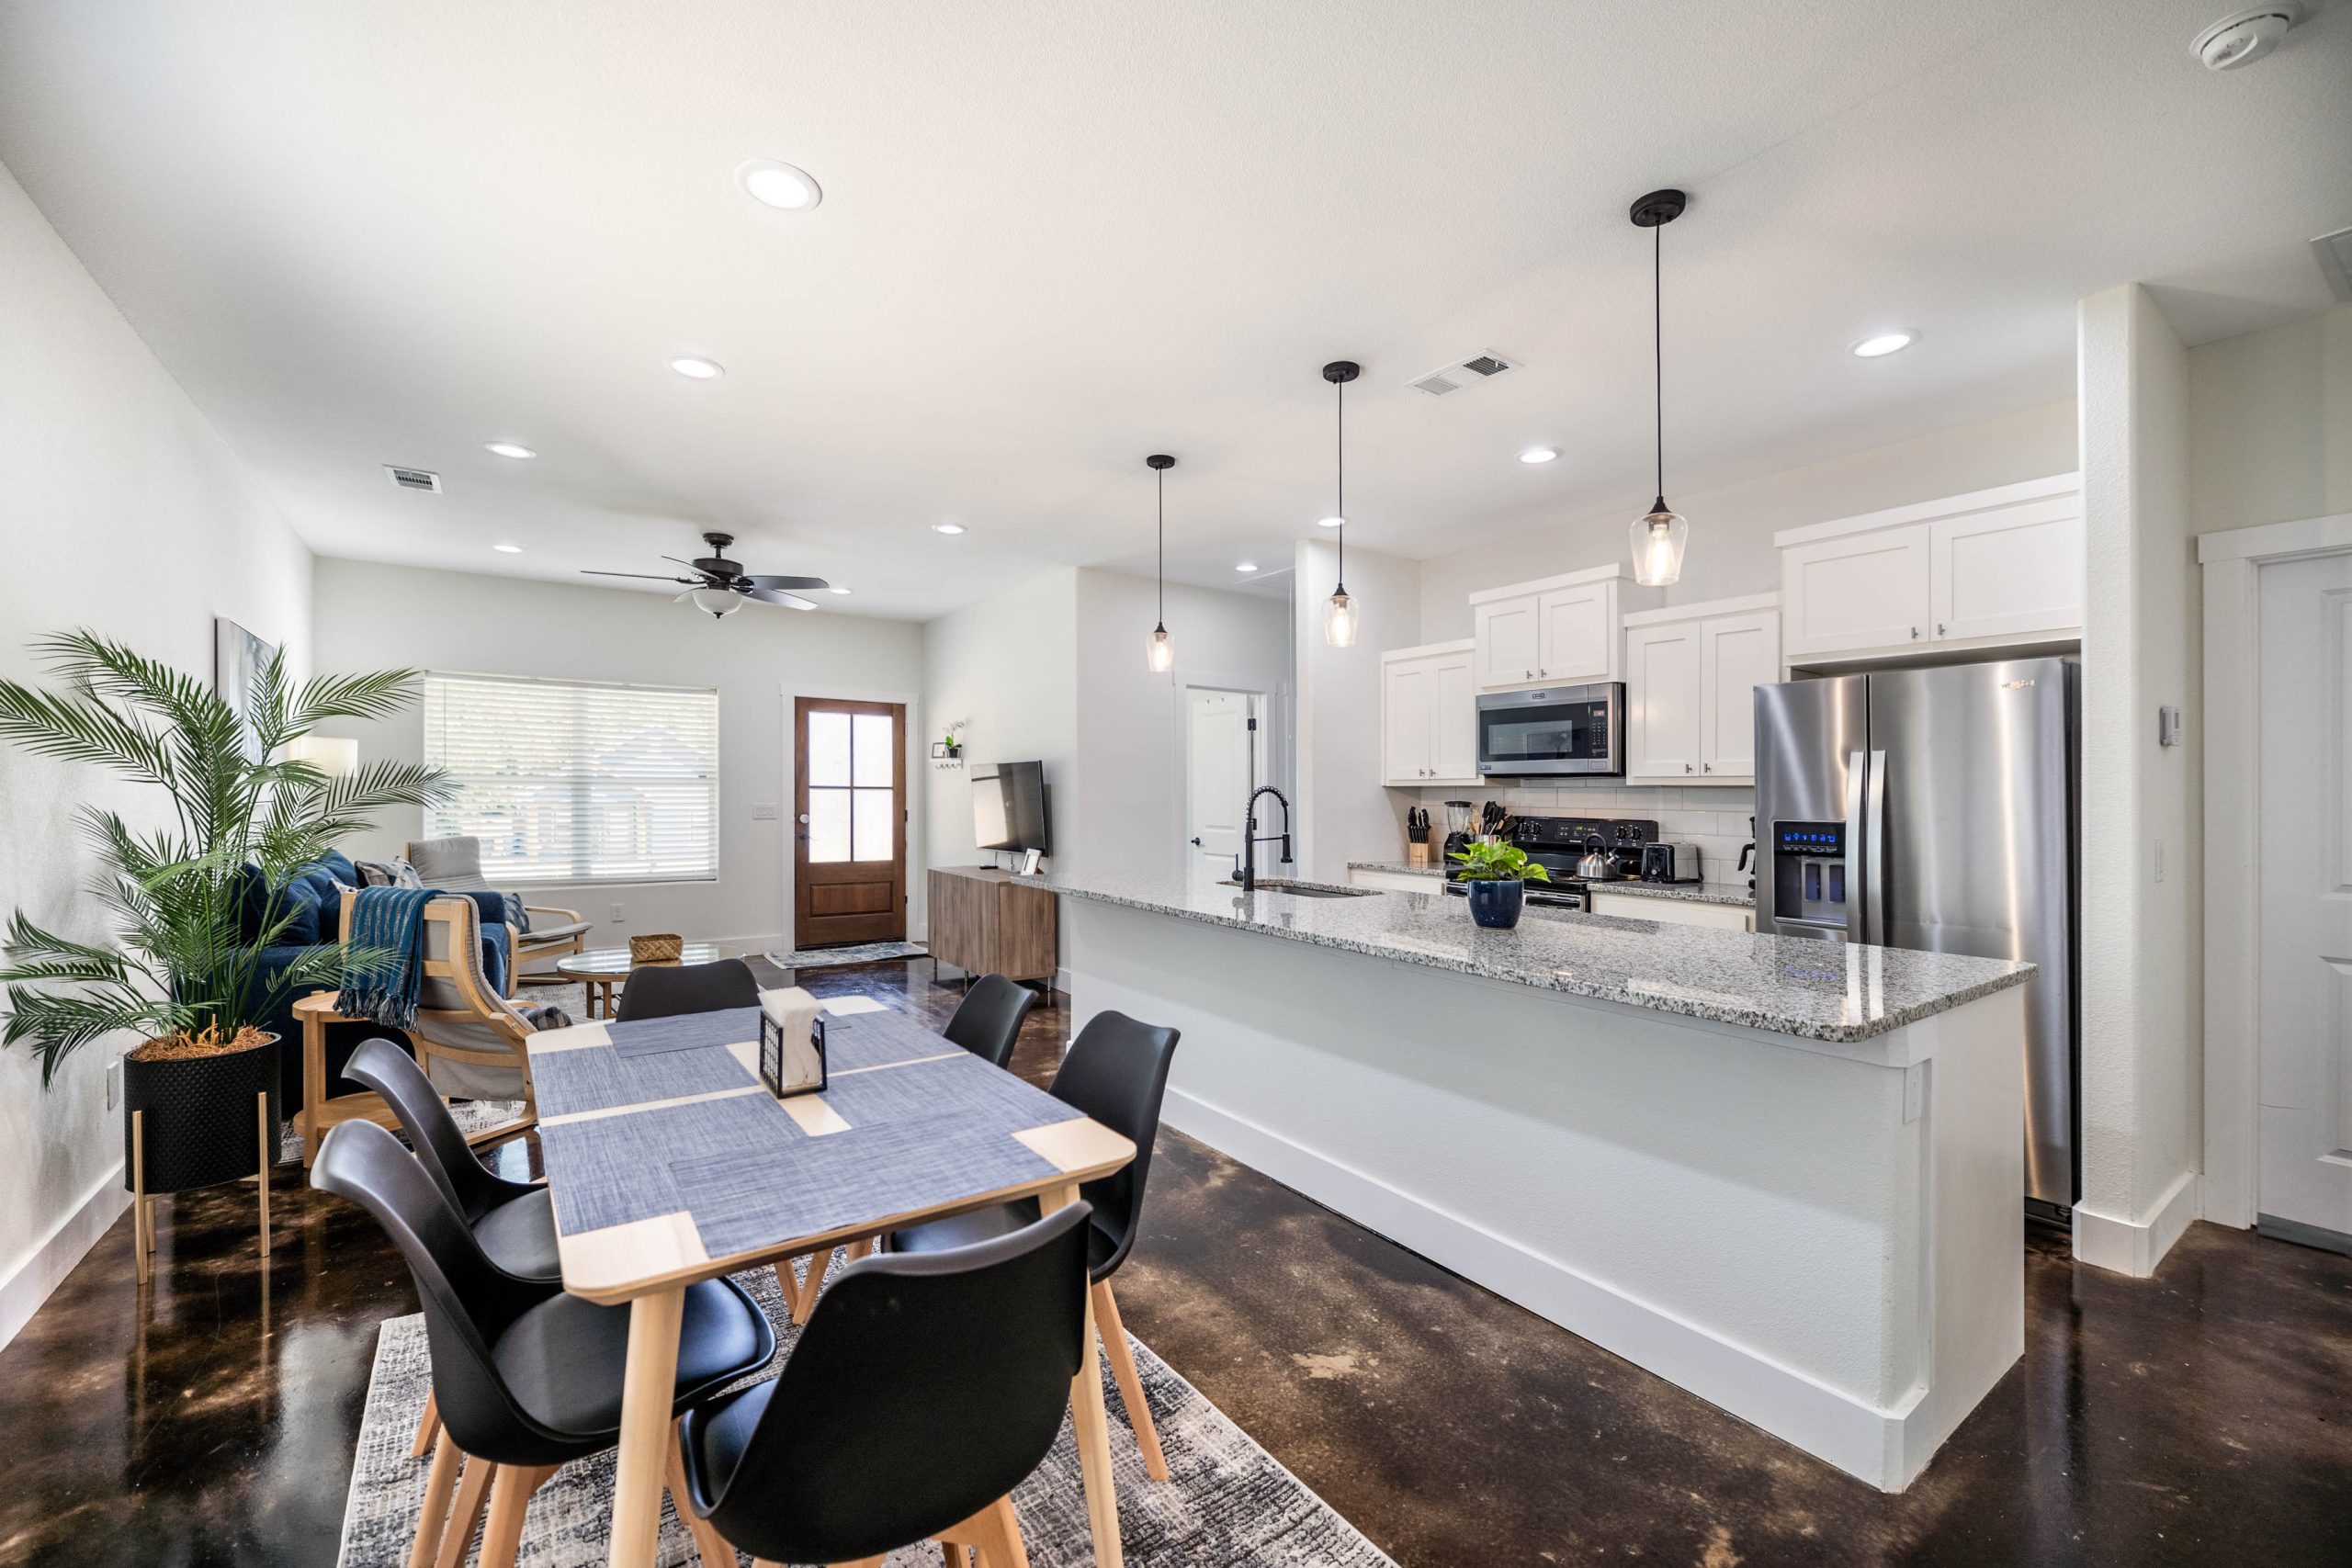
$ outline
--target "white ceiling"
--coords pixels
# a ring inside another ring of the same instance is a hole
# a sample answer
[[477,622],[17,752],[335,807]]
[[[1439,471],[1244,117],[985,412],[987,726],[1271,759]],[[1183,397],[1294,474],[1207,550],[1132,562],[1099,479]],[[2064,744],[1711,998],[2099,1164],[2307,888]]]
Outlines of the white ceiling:
[[[1364,362],[1350,400],[1350,544],[1429,557],[1649,498],[1648,244],[1624,209],[1651,186],[1688,186],[1691,210],[1666,232],[1668,496],[2068,395],[2075,299],[2111,282],[2150,280],[2190,336],[2216,336],[2326,305],[2308,238],[2352,223],[2352,6],[2324,9],[2268,61],[2227,75],[2200,69],[2188,44],[2230,0],[1684,0],[1079,4],[587,0],[81,4],[0,3],[0,156],[320,553],[562,579],[582,566],[648,570],[723,525],[752,570],[820,573],[857,591],[825,609],[928,616],[1059,561],[1150,570],[1150,451],[1181,456],[1169,479],[1170,576],[1231,586],[1237,558],[1277,566],[1331,503],[1329,358]],[[823,184],[822,206],[795,216],[754,207],[730,176],[750,157],[798,164]],[[1510,379],[1439,402],[1403,384],[1448,359],[1492,347],[1528,363]],[[1846,345],[1889,323],[1924,332],[1911,351],[1860,363]],[[393,491],[383,462],[440,470],[444,496]],[[723,380],[690,384],[662,364],[690,351],[725,363]],[[528,464],[485,454],[492,438],[537,447]],[[1536,441],[1567,454],[1544,468],[1513,460]]]

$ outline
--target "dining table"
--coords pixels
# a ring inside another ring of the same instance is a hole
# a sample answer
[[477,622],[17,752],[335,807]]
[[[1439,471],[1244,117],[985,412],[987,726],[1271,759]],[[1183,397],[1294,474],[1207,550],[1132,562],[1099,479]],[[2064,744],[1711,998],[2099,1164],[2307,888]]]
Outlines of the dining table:
[[[1136,1152],[1128,1139],[870,997],[823,998],[824,1088],[778,1098],[760,1079],[761,1006],[624,1022],[595,1021],[533,1034],[527,1047],[564,1290],[596,1303],[630,1306],[608,1568],[651,1568],[655,1556],[684,1290],[695,1282],[808,1256],[812,1293],[833,1247],[961,1213],[1034,1196],[1047,1213],[1079,1198],[1080,1184],[1119,1170]],[[1091,1304],[1084,1358],[1071,1384],[1073,1423],[1096,1564],[1114,1568],[1122,1560],[1103,1393]],[[762,995],[782,1015],[815,1000],[796,987]]]

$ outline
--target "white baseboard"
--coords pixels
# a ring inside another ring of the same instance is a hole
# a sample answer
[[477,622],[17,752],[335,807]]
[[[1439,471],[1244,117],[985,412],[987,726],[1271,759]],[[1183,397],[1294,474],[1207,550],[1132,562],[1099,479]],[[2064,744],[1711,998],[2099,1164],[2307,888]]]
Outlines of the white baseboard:
[[1632,1297],[1171,1086],[1162,1115],[1168,1123],[1410,1249],[1880,1488],[1900,1492],[1914,1477],[1904,1455],[1933,1451],[1923,1427],[1933,1419],[1933,1404],[1916,1390],[1896,1408],[1875,1407]]
[[62,1220],[0,1287],[0,1348],[6,1347],[59,1285],[129,1206],[131,1194],[122,1186],[122,1167],[117,1161],[74,1209]]
[[2202,1210],[2202,1177],[2197,1172],[2182,1172],[2144,1220],[2121,1219],[2079,1204],[2073,1209],[2073,1254],[2077,1260],[2135,1278],[2148,1278],[2191,1223],[2200,1217]]

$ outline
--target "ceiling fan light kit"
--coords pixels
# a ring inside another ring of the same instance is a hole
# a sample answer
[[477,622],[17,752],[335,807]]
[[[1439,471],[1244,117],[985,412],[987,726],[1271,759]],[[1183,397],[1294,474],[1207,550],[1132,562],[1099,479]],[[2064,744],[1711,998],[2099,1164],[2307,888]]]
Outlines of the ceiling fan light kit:
[[1679,581],[1688,532],[1687,521],[1668,507],[1663,495],[1662,299],[1662,227],[1682,215],[1688,202],[1684,191],[1670,188],[1650,192],[1633,204],[1629,217],[1635,226],[1651,230],[1654,244],[1654,396],[1656,419],[1657,492],[1651,511],[1630,525],[1630,540],[1636,581],[1645,586],[1668,586]]
[[1147,464],[1155,472],[1158,507],[1158,619],[1147,644],[1147,668],[1151,673],[1163,674],[1172,671],[1173,661],[1172,645],[1164,623],[1165,553],[1164,481],[1166,470],[1175,465],[1175,457],[1165,454],[1154,454],[1147,458]]
[[1327,603],[1325,633],[1328,645],[1336,648],[1352,647],[1357,632],[1358,609],[1344,587],[1344,386],[1361,374],[1361,367],[1356,362],[1343,360],[1328,363],[1322,369],[1322,378],[1334,386],[1336,401],[1335,505],[1332,515],[1324,523],[1338,529],[1335,591]]
[[583,569],[583,574],[673,582],[685,586],[677,600],[691,600],[696,608],[717,619],[732,614],[749,601],[804,611],[815,610],[816,604],[800,593],[829,589],[824,578],[747,573],[723,552],[735,541],[733,535],[708,531],[702,536],[712,554],[688,561],[664,556],[697,574],[690,577]]

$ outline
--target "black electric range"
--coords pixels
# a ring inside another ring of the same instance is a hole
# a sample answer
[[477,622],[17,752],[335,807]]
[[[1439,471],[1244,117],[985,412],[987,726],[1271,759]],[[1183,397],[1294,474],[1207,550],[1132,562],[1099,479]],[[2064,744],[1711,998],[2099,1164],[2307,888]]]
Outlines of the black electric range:
[[[1578,863],[1589,851],[1604,846],[1617,850],[1627,868],[1620,881],[1638,881],[1642,845],[1658,841],[1657,823],[1651,819],[1619,819],[1581,817],[1521,817],[1511,819],[1511,840],[1532,861],[1544,866],[1552,880],[1526,884],[1525,901],[1530,904],[1582,911],[1589,910],[1589,890],[1595,884],[1578,873]],[[1467,896],[1464,885],[1450,880],[1444,885],[1448,893]]]

